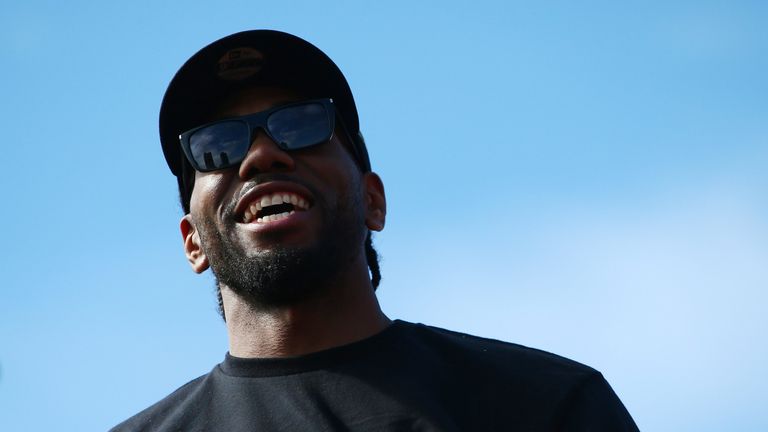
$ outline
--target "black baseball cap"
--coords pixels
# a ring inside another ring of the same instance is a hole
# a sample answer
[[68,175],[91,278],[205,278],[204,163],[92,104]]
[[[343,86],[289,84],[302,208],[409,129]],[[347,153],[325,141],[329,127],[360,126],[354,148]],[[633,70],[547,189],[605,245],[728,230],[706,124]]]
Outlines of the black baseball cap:
[[172,173],[181,179],[182,175],[191,169],[181,149],[179,138],[181,133],[199,125],[206,121],[205,117],[218,101],[244,87],[256,85],[274,85],[297,91],[307,98],[332,98],[344,127],[352,139],[352,154],[365,172],[370,171],[370,163],[364,141],[359,130],[359,119],[354,99],[346,79],[336,64],[322,51],[310,43],[294,35],[274,30],[252,30],[233,34],[213,42],[196,53],[179,69],[167,88],[161,106],[159,120],[160,137],[165,159]]

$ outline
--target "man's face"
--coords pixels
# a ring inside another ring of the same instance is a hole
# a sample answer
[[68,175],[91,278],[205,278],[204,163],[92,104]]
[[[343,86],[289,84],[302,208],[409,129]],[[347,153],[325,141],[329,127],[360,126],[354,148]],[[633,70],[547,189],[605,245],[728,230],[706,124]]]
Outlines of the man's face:
[[[334,278],[362,253],[367,223],[371,229],[381,229],[369,221],[371,200],[367,191],[368,183],[341,141],[341,130],[337,127],[330,141],[309,148],[288,152],[282,150],[261,130],[257,131],[248,155],[238,167],[206,173],[196,173],[189,213],[181,223],[189,257],[188,241],[194,242],[196,229],[202,266],[197,271],[203,271],[209,264],[218,280],[251,304],[262,307],[281,306],[297,303],[326,289]],[[282,89],[261,87],[246,90],[224,102],[211,120],[255,113],[280,105],[301,100],[296,94]]]

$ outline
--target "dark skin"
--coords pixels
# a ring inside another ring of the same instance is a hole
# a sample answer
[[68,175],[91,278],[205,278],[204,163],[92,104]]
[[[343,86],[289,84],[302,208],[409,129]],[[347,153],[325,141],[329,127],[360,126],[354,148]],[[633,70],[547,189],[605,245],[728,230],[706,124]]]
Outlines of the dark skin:
[[[320,295],[312,296],[294,304],[277,307],[260,305],[247,302],[224,284],[220,285],[227,322],[231,356],[247,358],[281,357],[302,355],[362,340],[383,330],[391,322],[380,309],[369,277],[363,242],[367,230],[380,231],[385,226],[386,202],[382,181],[374,172],[362,174],[336,132],[329,142],[305,149],[288,152],[282,150],[263,132],[259,130],[245,160],[238,167],[207,173],[196,173],[189,213],[182,218],[180,226],[186,256],[194,271],[200,274],[210,267],[209,259],[196,222],[206,221],[218,230],[232,234],[231,239],[248,254],[261,254],[280,247],[303,248],[319,241],[321,229],[328,223],[322,210],[356,212],[351,219],[360,221],[360,226],[351,227],[355,234],[349,261],[344,264]],[[249,203],[266,194],[285,191],[305,197],[311,204],[310,208],[278,221],[265,223],[244,222],[243,214]],[[269,87],[246,89],[223,104],[214,117],[222,118],[244,115],[302,99],[290,91]],[[285,178],[275,181],[269,180],[251,188],[256,175],[280,174]],[[236,208],[234,219],[226,209],[231,209]],[[301,185],[311,185],[312,192]]]

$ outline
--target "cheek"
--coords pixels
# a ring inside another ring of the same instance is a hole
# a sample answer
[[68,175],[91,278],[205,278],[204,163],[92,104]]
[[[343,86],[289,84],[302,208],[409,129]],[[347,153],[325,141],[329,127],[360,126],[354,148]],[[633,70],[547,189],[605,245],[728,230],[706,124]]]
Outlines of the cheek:
[[349,210],[353,204],[357,202],[361,193],[359,174],[356,170],[358,168],[349,169],[345,166],[340,166],[337,160],[330,159],[329,164],[314,172],[315,176],[318,180],[315,184],[319,191],[330,207],[337,209],[345,209]]
[[225,176],[219,173],[196,173],[195,183],[191,195],[190,206],[193,213],[202,214],[206,214],[220,206],[224,197],[226,196],[227,189]]

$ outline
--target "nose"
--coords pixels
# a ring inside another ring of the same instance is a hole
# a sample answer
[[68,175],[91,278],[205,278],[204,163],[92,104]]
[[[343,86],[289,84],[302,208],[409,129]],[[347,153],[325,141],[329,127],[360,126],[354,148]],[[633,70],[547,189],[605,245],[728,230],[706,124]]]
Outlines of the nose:
[[248,179],[259,173],[292,171],[295,167],[295,163],[293,157],[287,152],[281,149],[263,130],[259,129],[255,133],[250,149],[240,165],[238,173],[241,179]]

